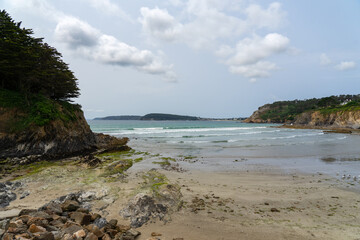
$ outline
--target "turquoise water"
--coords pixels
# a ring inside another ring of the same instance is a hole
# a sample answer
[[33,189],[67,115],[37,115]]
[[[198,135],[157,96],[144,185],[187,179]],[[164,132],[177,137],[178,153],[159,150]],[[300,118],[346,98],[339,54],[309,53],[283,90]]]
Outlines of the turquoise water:
[[250,124],[233,121],[117,121],[89,120],[89,125],[93,131],[109,134],[118,137],[130,137],[129,145],[138,150],[170,156],[194,156],[203,158],[203,165],[192,165],[192,167],[219,169],[235,169],[245,165],[275,165],[287,170],[291,169],[309,172],[323,172],[333,175],[352,174],[360,176],[360,135],[326,134],[321,130],[289,129],[278,128],[273,124]]

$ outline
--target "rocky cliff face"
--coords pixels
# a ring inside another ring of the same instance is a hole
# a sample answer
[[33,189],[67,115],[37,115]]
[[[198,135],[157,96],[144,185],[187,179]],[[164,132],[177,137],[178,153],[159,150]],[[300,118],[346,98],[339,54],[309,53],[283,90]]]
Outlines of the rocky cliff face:
[[296,117],[294,124],[297,125],[305,125],[313,127],[319,126],[324,127],[343,128],[360,129],[360,111],[340,111],[332,113],[328,113],[324,114],[319,111],[312,111],[310,112],[305,112]]
[[44,126],[32,126],[23,131],[14,133],[8,132],[6,128],[9,122],[17,118],[17,116],[22,112],[17,112],[16,109],[11,110],[7,109],[0,109],[0,158],[15,157],[22,157],[32,155],[37,155],[46,156],[51,158],[55,158],[89,152],[96,148],[96,136],[91,130],[84,117],[82,111],[75,112],[76,119],[71,121],[54,120]]
[[270,105],[268,104],[265,105],[260,107],[248,118],[243,121],[243,122],[248,123],[271,123],[271,120],[269,119],[262,119],[261,116],[263,114],[269,110],[270,109]]

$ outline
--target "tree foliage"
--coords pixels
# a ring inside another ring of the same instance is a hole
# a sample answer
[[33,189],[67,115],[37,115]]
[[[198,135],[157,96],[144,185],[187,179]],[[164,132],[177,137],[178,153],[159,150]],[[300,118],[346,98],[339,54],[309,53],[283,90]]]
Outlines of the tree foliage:
[[18,91],[27,96],[31,94],[41,94],[49,98],[56,100],[63,100],[68,101],[72,98],[77,98],[80,94],[77,84],[77,80],[72,71],[70,71],[67,64],[61,59],[62,55],[54,48],[43,42],[43,38],[36,38],[32,36],[33,32],[31,29],[21,28],[21,22],[15,22],[5,10],[1,10],[0,16],[0,88],[6,89],[14,91]]

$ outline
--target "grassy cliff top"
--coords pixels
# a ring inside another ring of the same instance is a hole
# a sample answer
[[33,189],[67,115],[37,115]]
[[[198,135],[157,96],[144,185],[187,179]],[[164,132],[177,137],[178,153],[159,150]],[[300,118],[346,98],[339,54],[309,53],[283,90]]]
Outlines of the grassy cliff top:
[[76,112],[81,111],[80,105],[70,103],[66,101],[54,100],[48,98],[41,94],[35,94],[25,95],[16,91],[12,91],[0,88],[0,121],[1,125],[0,130],[2,132],[14,133],[25,130],[32,126],[44,126],[50,122],[50,121],[59,119],[65,122],[76,120]]

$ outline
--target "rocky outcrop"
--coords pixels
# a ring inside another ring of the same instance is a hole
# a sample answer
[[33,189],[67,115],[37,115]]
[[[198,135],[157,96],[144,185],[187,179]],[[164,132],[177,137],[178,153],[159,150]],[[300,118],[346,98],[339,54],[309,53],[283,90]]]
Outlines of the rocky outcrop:
[[297,125],[304,125],[312,127],[318,127],[316,126],[335,128],[343,128],[360,129],[360,111],[339,111],[331,113],[322,113],[319,111],[311,111],[309,112],[305,112],[296,117],[294,124]]
[[[30,128],[20,132],[13,133],[9,133],[4,130],[0,132],[0,158],[17,157],[22,157],[32,155],[39,155],[51,158],[67,156],[91,151],[96,148],[96,136],[91,130],[84,117],[82,111],[75,112],[76,118],[77,119],[66,122],[59,119],[52,121],[44,126],[31,126]],[[9,115],[9,113],[5,111],[0,111],[0,118],[3,122],[10,121],[14,116]]]
[[269,119],[265,119],[261,118],[262,115],[270,109],[270,105],[268,104],[265,105],[260,107],[248,118],[243,121],[243,122],[248,123],[270,123],[273,122]]
[[5,124],[17,118],[18,113],[16,111],[0,108],[0,123],[2,123],[0,130],[0,159],[13,158],[27,158],[22,160],[26,162],[31,162],[40,158],[47,159],[53,159],[71,156],[86,154],[99,150],[104,151],[120,151],[129,149],[126,145],[128,138],[117,139],[118,138],[102,134],[96,134],[92,132],[84,117],[83,113],[80,109],[74,113],[75,119],[67,121],[59,119],[54,120],[43,126],[30,125],[32,127],[20,132],[11,132],[6,129]]

